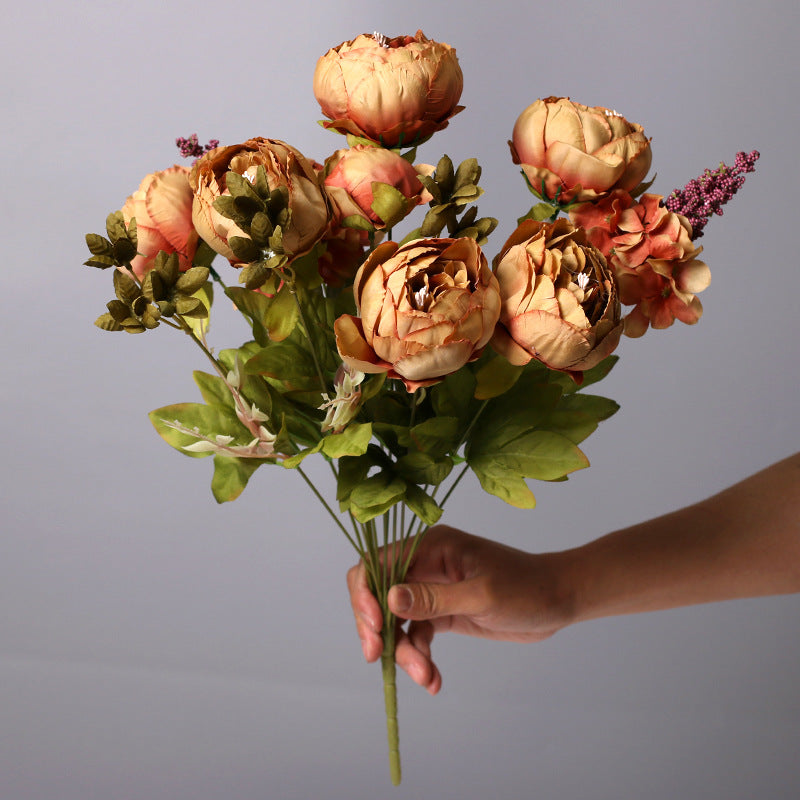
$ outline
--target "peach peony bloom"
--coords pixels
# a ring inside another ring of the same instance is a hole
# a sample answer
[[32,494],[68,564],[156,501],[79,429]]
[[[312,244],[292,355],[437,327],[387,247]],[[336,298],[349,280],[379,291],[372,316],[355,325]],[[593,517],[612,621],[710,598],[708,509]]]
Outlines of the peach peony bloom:
[[366,373],[388,372],[389,377],[401,378],[409,391],[434,383],[478,357],[492,335],[500,312],[500,297],[497,282],[475,240],[469,238],[449,239],[417,239],[399,247],[395,242],[386,242],[375,249],[356,275],[354,291],[359,317],[343,315],[335,322],[337,348],[344,362],[351,369]]
[[618,188],[631,191],[645,178],[651,162],[650,146],[641,126],[629,122],[615,112],[601,107],[588,107],[564,98],[550,97],[538,100],[522,112],[515,123],[510,146],[513,162],[520,164],[533,189],[541,193],[543,183],[545,196],[561,202],[595,200]]
[[390,39],[379,35],[363,34],[330,50],[318,61],[314,76],[314,93],[324,113],[331,121],[323,123],[325,127],[368,139],[389,148],[409,147],[420,143],[447,126],[450,118],[463,109],[458,103],[463,87],[463,77],[454,49],[448,45],[427,39],[419,30],[415,36],[401,36]]
[[616,286],[602,253],[587,242],[584,231],[574,228],[565,218],[551,224],[525,220],[511,236],[495,260],[494,270],[499,282],[502,304],[499,324],[491,343],[493,348],[513,364],[524,365],[534,358],[555,369],[578,373],[593,367],[612,352],[618,344],[622,329]]
[[159,251],[178,254],[180,267],[183,272],[191,267],[198,244],[198,235],[192,223],[192,191],[188,180],[189,170],[185,167],[175,165],[169,169],[145,176],[136,192],[129,196],[121,209],[126,225],[135,217],[137,227],[138,253],[131,263],[132,270],[140,280],[152,269],[155,258]]
[[[357,145],[350,148],[336,151],[326,162],[324,185],[335,207],[340,220],[350,216],[361,216],[378,229],[393,226],[420,204],[430,202],[431,196],[418,179],[416,167],[393,151],[367,145]],[[385,184],[398,191],[399,195],[392,193],[392,203],[385,208],[382,215],[373,210],[377,188],[375,184]]]
[[283,245],[288,255],[298,256],[308,253],[326,231],[329,221],[328,201],[320,186],[318,175],[312,163],[296,149],[282,141],[257,137],[237,145],[216,148],[195,162],[190,174],[190,183],[195,195],[192,210],[192,218],[201,237],[217,252],[236,265],[237,259],[227,243],[229,236],[247,236],[233,221],[217,212],[213,206],[214,200],[221,195],[228,194],[225,183],[226,172],[233,171],[255,181],[257,166],[264,166],[270,191],[282,186],[288,193],[291,218],[283,233]]

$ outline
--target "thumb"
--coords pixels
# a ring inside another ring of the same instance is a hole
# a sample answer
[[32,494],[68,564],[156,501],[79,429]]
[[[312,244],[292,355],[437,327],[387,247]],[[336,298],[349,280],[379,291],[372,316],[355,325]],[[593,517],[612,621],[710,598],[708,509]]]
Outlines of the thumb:
[[399,584],[392,587],[387,595],[389,608],[396,616],[412,620],[424,620],[458,614],[467,615],[479,612],[476,594],[466,581],[451,584],[429,583],[421,583]]

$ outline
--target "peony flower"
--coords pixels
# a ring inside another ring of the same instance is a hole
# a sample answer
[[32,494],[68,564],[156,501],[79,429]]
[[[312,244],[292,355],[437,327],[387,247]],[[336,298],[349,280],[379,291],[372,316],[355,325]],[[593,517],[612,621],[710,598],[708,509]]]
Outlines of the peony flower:
[[618,188],[631,191],[645,178],[651,163],[650,146],[641,126],[629,122],[615,112],[601,107],[588,107],[563,98],[549,97],[535,102],[521,113],[515,124],[510,145],[513,163],[520,164],[533,189],[538,193],[543,191],[548,199],[557,199],[561,202],[595,200]]
[[142,181],[137,191],[130,195],[121,209],[126,225],[135,217],[137,229],[137,255],[131,262],[131,269],[140,280],[153,268],[155,258],[159,251],[178,254],[180,267],[183,272],[191,267],[198,244],[198,235],[192,223],[192,191],[188,179],[189,169],[176,165],[166,170],[147,175]]
[[343,315],[334,322],[338,352],[349,368],[366,373],[388,372],[389,377],[401,378],[409,391],[434,383],[477,357],[492,336],[500,311],[500,298],[497,282],[475,240],[469,238],[414,240],[399,247],[395,242],[387,242],[377,247],[357,273],[354,285],[355,298],[360,317]]
[[587,238],[606,255],[615,273],[622,305],[635,306],[625,319],[625,334],[632,337],[642,336],[650,325],[654,328],[667,328],[677,319],[688,324],[695,324],[702,314],[702,305],[695,295],[710,284],[710,271],[705,263],[696,258],[703,250],[692,243],[692,228],[685,216],[669,211],[662,203],[661,195],[645,194],[635,203],[627,193],[618,190],[600,202],[580,204],[569,212],[574,224],[587,228]]
[[[324,185],[335,207],[340,221],[349,216],[361,216],[376,228],[392,227],[406,216],[416,205],[429,202],[433,198],[420,182],[415,167],[393,151],[366,145],[357,145],[351,148],[336,151],[326,162]],[[380,185],[388,186],[397,191],[388,191],[386,196],[378,195],[378,205],[375,194],[380,192]],[[378,211],[372,207],[376,204]]]
[[587,242],[584,231],[574,228],[565,218],[551,224],[525,220],[510,237],[495,260],[494,270],[499,282],[502,304],[500,318],[491,346],[513,364],[524,365],[534,358],[551,368],[575,373],[590,369],[611,353],[617,345],[622,331],[616,285],[602,253]]
[[217,252],[236,264],[237,259],[227,243],[229,236],[247,237],[234,222],[214,209],[213,204],[217,197],[226,194],[225,175],[229,170],[240,174],[254,182],[258,166],[264,167],[271,192],[280,187],[287,191],[290,214],[290,221],[283,231],[283,245],[287,253],[294,257],[308,253],[325,232],[329,222],[328,202],[320,186],[318,176],[312,163],[294,148],[282,141],[257,137],[238,145],[215,148],[198,160],[191,169],[190,182],[195,195],[191,216],[201,237]]
[[401,36],[390,39],[378,34],[363,34],[330,50],[318,61],[314,76],[314,92],[323,112],[332,121],[323,123],[325,127],[368,139],[389,148],[409,147],[420,143],[447,126],[450,118],[463,109],[458,103],[463,87],[463,77],[454,49],[448,45],[427,39],[419,30],[415,36]]

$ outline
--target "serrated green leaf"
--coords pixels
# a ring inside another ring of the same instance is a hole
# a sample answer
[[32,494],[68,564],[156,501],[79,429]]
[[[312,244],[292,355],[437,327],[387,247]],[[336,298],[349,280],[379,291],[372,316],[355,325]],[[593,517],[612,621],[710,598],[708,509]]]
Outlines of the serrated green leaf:
[[322,441],[322,452],[329,457],[339,459],[345,456],[360,456],[366,452],[372,436],[372,423],[351,423],[342,433],[327,435]]
[[411,483],[436,486],[443,482],[451,472],[453,465],[453,460],[446,456],[437,459],[427,453],[416,451],[402,456],[396,463],[397,473]]
[[247,459],[223,456],[216,453],[214,457],[214,471],[211,483],[212,494],[218,503],[230,502],[239,497],[246,486],[250,478],[257,468],[267,461],[260,459]]
[[476,379],[475,398],[479,400],[491,399],[505,393],[515,384],[522,374],[524,368],[513,365],[500,355],[487,361],[475,372]]
[[362,509],[371,509],[387,504],[391,505],[401,500],[407,490],[405,481],[386,472],[381,472],[365,479],[352,490],[350,497],[352,503]]
[[442,457],[457,445],[459,437],[459,418],[452,416],[437,416],[419,423],[409,430],[409,437],[414,446],[420,451],[427,453],[435,458]]
[[437,504],[433,498],[422,489],[414,484],[407,485],[404,502],[412,512],[428,526],[434,525],[440,518],[442,514],[442,508]]

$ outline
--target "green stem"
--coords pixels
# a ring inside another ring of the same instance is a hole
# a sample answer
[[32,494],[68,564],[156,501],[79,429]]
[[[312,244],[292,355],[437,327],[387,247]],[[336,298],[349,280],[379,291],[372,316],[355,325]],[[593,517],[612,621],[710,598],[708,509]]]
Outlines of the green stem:
[[395,654],[395,619],[393,615],[385,612],[385,622],[383,630],[383,639],[384,647],[381,660],[389,755],[390,774],[393,785],[398,786],[401,782],[401,768],[399,748],[399,733],[397,713],[396,669]]
[[327,511],[337,525],[344,534],[350,543],[359,555],[363,557],[363,551],[356,543],[342,523],[338,516],[334,513],[332,509],[313,483],[299,465],[296,470],[301,476]]

